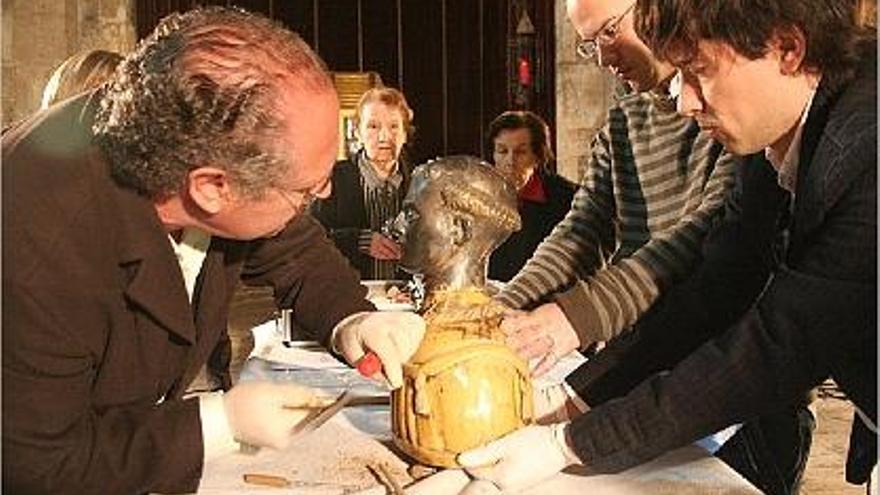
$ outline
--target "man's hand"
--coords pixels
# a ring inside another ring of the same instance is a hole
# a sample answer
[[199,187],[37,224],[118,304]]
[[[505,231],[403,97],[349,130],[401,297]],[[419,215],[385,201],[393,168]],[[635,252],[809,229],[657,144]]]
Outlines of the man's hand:
[[486,480],[472,480],[468,474],[460,469],[445,469],[411,484],[406,487],[406,495],[436,495],[441,494],[456,495],[496,495],[502,493],[496,485]]
[[400,260],[402,251],[400,245],[393,240],[379,233],[375,232],[371,236],[369,248],[366,251],[367,254],[374,258],[381,260]]
[[554,303],[547,303],[530,312],[506,315],[500,327],[506,336],[506,342],[515,352],[528,361],[538,360],[532,371],[533,376],[539,376],[545,373],[555,365],[560,359],[578,348],[580,344],[578,337],[574,329],[559,306]]
[[425,323],[421,317],[411,312],[365,312],[350,316],[341,322],[334,333],[333,348],[343,355],[352,367],[371,350],[381,361],[385,377],[392,388],[398,388],[403,384],[402,367],[417,350],[425,331]]
[[570,421],[589,409],[582,399],[576,402],[572,392],[563,382],[538,389],[535,389],[533,398],[536,421],[538,424],[545,425],[562,422]]
[[476,479],[490,482],[503,491],[524,489],[530,487],[555,474],[570,465],[580,462],[565,439],[564,429],[568,423],[560,423],[548,426],[531,425],[511,433],[482,447],[459,454],[457,459],[467,472]]
[[228,426],[235,439],[241,442],[260,447],[269,447],[277,449],[284,449],[289,445],[293,429],[311,412],[309,408],[325,406],[329,399],[320,397],[311,389],[290,383],[278,383],[261,381],[239,383],[223,396],[223,404]]

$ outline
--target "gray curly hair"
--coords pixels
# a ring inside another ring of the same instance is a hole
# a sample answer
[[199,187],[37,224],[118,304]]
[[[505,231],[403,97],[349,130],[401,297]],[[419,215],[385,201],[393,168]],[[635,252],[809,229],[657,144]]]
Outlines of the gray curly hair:
[[276,106],[283,87],[293,85],[301,91],[333,91],[333,85],[324,64],[299,36],[267,18],[236,9],[209,6],[167,16],[122,64],[115,79],[104,95],[93,128],[97,142],[110,158],[116,180],[152,198],[179,192],[190,169],[206,163],[226,170],[233,186],[245,197],[259,198],[296,164],[292,146],[285,137],[288,124],[281,116]]

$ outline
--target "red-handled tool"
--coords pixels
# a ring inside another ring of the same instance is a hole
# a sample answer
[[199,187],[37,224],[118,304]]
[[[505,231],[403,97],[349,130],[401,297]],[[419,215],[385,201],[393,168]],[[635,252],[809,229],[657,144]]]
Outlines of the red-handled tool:
[[375,353],[369,350],[356,364],[356,367],[360,374],[365,377],[371,377],[382,370],[382,362]]

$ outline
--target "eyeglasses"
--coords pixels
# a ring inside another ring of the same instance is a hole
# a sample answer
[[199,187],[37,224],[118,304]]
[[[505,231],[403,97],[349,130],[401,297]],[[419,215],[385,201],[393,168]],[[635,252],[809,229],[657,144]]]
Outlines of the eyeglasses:
[[593,38],[578,40],[575,46],[577,56],[587,61],[596,61],[600,45],[606,46],[615,42],[620,30],[620,25],[625,18],[635,6],[635,1],[625,11],[619,15],[608,19],[605,24],[601,27]]
[[[329,178],[307,189],[302,189],[286,190],[276,186],[275,188],[290,206],[293,211],[303,211],[309,208],[314,201],[318,198],[318,194],[328,188]],[[299,197],[299,202],[294,198]]]
[[[290,192],[276,187],[276,189],[289,205],[294,212],[307,210],[317,197],[311,190],[302,191],[298,190]],[[297,202],[294,198],[293,194],[296,194],[300,196],[300,200]]]

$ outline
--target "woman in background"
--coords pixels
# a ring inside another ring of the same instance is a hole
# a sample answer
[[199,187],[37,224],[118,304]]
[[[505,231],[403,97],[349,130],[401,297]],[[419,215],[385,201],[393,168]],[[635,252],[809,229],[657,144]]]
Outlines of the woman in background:
[[[113,74],[117,65],[121,62],[122,56],[116,53],[102,50],[91,50],[77,53],[69,57],[55,69],[43,88],[40,110],[45,109],[55,103],[92,89],[106,82]],[[4,126],[0,134],[5,135],[7,131],[15,127],[20,121],[14,121]]]
[[53,104],[101,85],[111,77],[117,66],[122,60],[122,56],[114,52],[102,50],[92,50],[77,53],[71,56],[56,68],[44,87],[42,96],[41,109],[47,108]]
[[337,163],[333,171],[331,196],[314,202],[312,213],[325,227],[338,248],[360,272],[362,279],[394,279],[401,275],[397,263],[401,255],[400,246],[381,232],[387,221],[397,216],[409,185],[410,169],[402,158],[403,149],[413,131],[413,113],[402,93],[394,88],[380,87],[368,90],[360,99],[355,116],[356,132],[361,148],[352,158]]
[[540,116],[528,111],[507,111],[495,118],[489,125],[488,139],[492,147],[492,160],[496,168],[516,188],[518,195],[518,208],[522,221],[522,228],[510,236],[491,256],[488,275],[490,279],[506,282],[510,280],[525,264],[541,242],[570,209],[576,186],[553,172],[550,168],[553,158],[548,125]]

